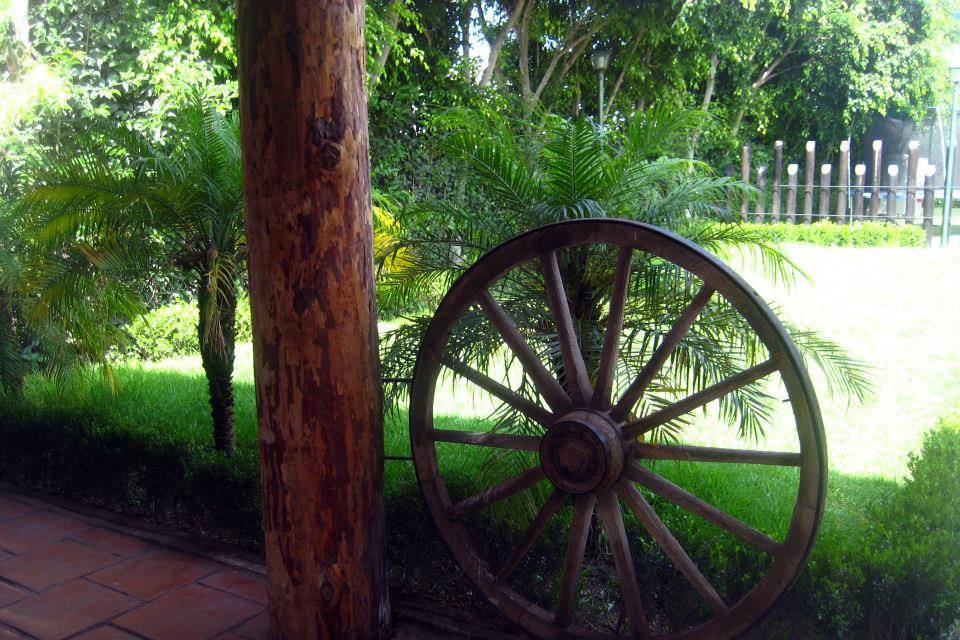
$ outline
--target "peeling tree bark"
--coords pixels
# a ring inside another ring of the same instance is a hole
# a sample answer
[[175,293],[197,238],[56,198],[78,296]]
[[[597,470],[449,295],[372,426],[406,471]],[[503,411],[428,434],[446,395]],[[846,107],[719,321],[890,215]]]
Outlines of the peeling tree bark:
[[277,637],[283,640],[382,639],[389,622],[383,514],[383,438],[375,312],[366,97],[364,87],[364,3],[356,0],[338,2],[238,0],[240,99],[243,133],[247,238],[248,246],[270,611]]

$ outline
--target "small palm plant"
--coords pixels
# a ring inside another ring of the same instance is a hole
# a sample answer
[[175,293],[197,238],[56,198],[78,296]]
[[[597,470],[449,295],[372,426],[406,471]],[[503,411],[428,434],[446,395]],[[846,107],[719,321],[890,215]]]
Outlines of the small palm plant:
[[[665,227],[717,253],[749,252],[775,277],[787,282],[799,272],[784,254],[749,230],[717,223],[730,193],[751,195],[749,188],[728,178],[713,176],[705,166],[682,158],[690,135],[702,122],[700,112],[659,107],[633,117],[622,131],[599,131],[590,121],[547,117],[541,128],[519,125],[495,114],[453,110],[440,121],[449,130],[440,147],[462,163],[473,186],[488,198],[485,210],[462,210],[441,201],[416,205],[399,214],[394,251],[404,253],[404,268],[381,273],[380,296],[398,308],[426,294],[439,295],[487,250],[520,233],[552,222],[591,217],[625,218]],[[701,390],[757,363],[762,348],[752,329],[723,300],[716,300],[703,312],[641,401],[640,409],[666,405],[673,394]],[[626,356],[618,363],[614,388],[624,391],[693,296],[688,272],[661,260],[646,258],[633,265],[631,304],[626,311],[621,340]],[[557,256],[574,325],[590,378],[596,377],[614,282],[617,247],[570,250]],[[518,271],[498,283],[496,297],[544,362],[566,387],[561,350],[552,325],[543,277],[536,268]],[[485,371],[504,363],[503,379],[509,382],[512,360],[504,357],[502,336],[478,309],[466,314],[445,348],[451,358]],[[859,398],[868,387],[865,368],[834,343],[809,330],[790,329],[801,352],[823,369],[832,388]],[[755,383],[721,399],[719,413],[747,439],[760,439],[775,404],[763,386]],[[382,357],[386,376],[409,379],[429,316],[417,315],[384,336]],[[503,405],[495,414],[496,428],[524,432],[538,427]],[[684,425],[683,417],[660,428],[653,438],[676,437]],[[536,386],[525,377],[512,387],[535,400]]]
[[[234,363],[237,296],[245,259],[239,118],[220,114],[197,94],[174,113],[166,140],[157,144],[123,127],[97,132],[35,168],[18,206],[19,212],[36,230],[36,238],[49,254],[75,255],[93,268],[111,265],[110,273],[132,286],[156,272],[177,273],[191,283],[199,305],[197,329],[203,366],[208,380],[215,447],[229,454],[235,450],[232,379]],[[79,287],[90,285],[91,280],[62,280],[54,263],[36,277],[50,302],[62,312],[79,318],[86,312],[82,304],[61,304],[85,298]]]
[[119,260],[82,242],[65,243],[54,248],[30,238],[29,221],[17,215],[12,203],[0,200],[0,393],[18,395],[23,392],[27,374],[37,372],[62,383],[70,376],[84,372],[91,365],[99,365],[109,381],[113,382],[112,367],[104,355],[124,341],[125,335],[119,324],[119,319],[128,318],[142,311],[143,305],[138,291],[126,282],[124,276],[137,260]]

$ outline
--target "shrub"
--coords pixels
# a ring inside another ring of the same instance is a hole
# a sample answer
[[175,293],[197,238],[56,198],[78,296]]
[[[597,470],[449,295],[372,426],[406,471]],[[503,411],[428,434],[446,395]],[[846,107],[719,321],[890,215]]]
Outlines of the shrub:
[[833,481],[822,531],[801,578],[789,599],[798,602],[798,608],[814,614],[829,638],[872,640],[942,640],[960,620],[960,503],[955,496],[960,495],[960,419],[941,420],[935,429],[927,433],[920,453],[910,455],[910,477],[902,484],[864,479],[842,478],[843,486]]
[[885,523],[873,530],[871,554],[865,564],[867,592],[864,599],[871,607],[868,623],[871,638],[911,638],[919,640],[936,640],[946,637],[953,625],[960,621],[960,477],[960,417],[940,421],[935,429],[926,435],[919,455],[911,455],[909,464],[910,476],[897,493],[878,510],[878,523]]
[[[198,308],[195,301],[180,301],[156,308],[134,320],[127,328],[130,336],[130,343],[126,355],[146,360],[159,360],[167,358],[192,354],[199,352],[198,322]],[[252,340],[252,330],[249,301],[245,296],[238,301],[236,334],[236,341],[240,343]]]
[[823,246],[886,246],[921,247],[925,245],[925,233],[921,226],[913,225],[900,225],[875,222],[857,222],[852,225],[821,221],[813,224],[764,223],[736,223],[741,227],[745,227],[770,241],[811,243]]

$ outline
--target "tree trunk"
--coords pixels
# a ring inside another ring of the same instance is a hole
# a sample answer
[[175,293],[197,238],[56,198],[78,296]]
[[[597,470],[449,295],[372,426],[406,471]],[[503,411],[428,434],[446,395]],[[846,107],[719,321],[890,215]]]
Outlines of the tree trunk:
[[533,110],[535,99],[533,95],[529,64],[529,27],[535,5],[536,0],[528,0],[524,7],[523,16],[517,29],[518,69],[519,69],[521,98],[523,106],[524,119],[528,119]]
[[270,611],[276,636],[283,640],[382,639],[390,620],[386,567],[383,492],[383,431],[375,301],[366,97],[364,87],[364,3],[303,0],[239,0],[238,17],[241,122],[243,130],[247,243],[254,333],[254,349]]
[[[623,64],[606,101],[604,112],[606,114],[612,113],[615,100],[623,84],[628,69],[630,64]],[[632,58],[640,42],[643,32],[639,30],[632,40],[625,58],[629,60]],[[643,58],[642,66],[647,67],[652,53],[652,45],[648,45],[646,52]]]
[[525,0],[516,0],[509,12],[507,21],[495,40],[490,46],[490,51],[488,57],[486,66],[479,82],[479,87],[485,87],[489,84],[498,65],[499,57],[506,40],[520,16]]
[[[701,105],[701,111],[708,114],[714,90],[716,77],[718,66],[718,56],[717,52],[712,52],[711,59],[704,95]],[[699,125],[693,133],[689,153],[689,157],[692,161],[695,155],[696,147],[702,134],[702,125]]]
[[470,52],[471,48],[470,37],[471,16],[475,1],[471,0],[463,3],[461,10],[460,24],[461,30],[460,34],[461,38],[461,54],[463,61],[468,63],[470,59]]
[[[392,40],[383,45],[383,47],[375,62],[374,66],[369,75],[369,85],[372,92],[378,83],[384,72],[393,47]],[[393,30],[397,30],[399,23],[399,12],[396,4],[391,4],[384,22]]]
[[201,358],[208,383],[215,448],[231,456],[235,451],[234,400],[232,382],[235,354],[237,296],[236,286],[233,282],[221,284],[216,294],[210,292],[205,274],[200,280],[198,296],[199,317],[198,328]]
[[731,137],[736,138],[745,115],[746,106],[741,106],[738,111],[731,129],[730,133]]

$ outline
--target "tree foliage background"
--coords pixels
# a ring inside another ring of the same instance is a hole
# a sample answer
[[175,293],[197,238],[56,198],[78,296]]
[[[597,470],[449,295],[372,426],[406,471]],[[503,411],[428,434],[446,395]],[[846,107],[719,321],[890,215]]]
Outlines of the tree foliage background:
[[[598,46],[614,52],[607,76],[607,112],[619,122],[649,105],[662,104],[700,108],[714,116],[692,138],[690,152],[717,167],[732,160],[743,142],[787,141],[787,152],[813,138],[829,149],[850,135],[855,145],[876,115],[919,120],[947,89],[941,52],[957,28],[953,0],[612,0],[603,3],[574,0],[372,0],[367,7],[368,70],[370,79],[370,122],[375,186],[388,193],[431,191],[470,196],[453,170],[424,146],[437,114],[452,106],[466,106],[537,119],[545,114],[596,115],[598,80],[588,56]],[[233,1],[162,0],[0,0],[0,91],[0,139],[5,191],[26,159],[40,148],[50,150],[70,128],[89,126],[87,118],[123,120],[155,138],[167,134],[171,107],[191,87],[202,86],[227,109],[236,96],[235,10]]]
[[[742,143],[784,139],[790,154],[812,137],[828,150],[849,136],[856,143],[877,115],[919,120],[947,92],[943,51],[959,32],[952,0],[466,0],[372,0],[367,3],[367,60],[372,171],[377,202],[396,212],[410,203],[443,201],[445,210],[482,215],[495,205],[442,144],[445,124],[457,111],[495,117],[525,135],[559,118],[583,122],[598,115],[598,76],[590,64],[590,53],[600,47],[612,51],[604,109],[610,131],[626,128],[640,113],[701,113],[670,154],[700,159],[699,167],[718,169],[735,158]],[[0,215],[11,240],[2,247],[7,256],[0,265],[0,324],[12,331],[25,325],[15,319],[35,299],[15,289],[30,261],[29,230],[20,230],[5,211],[26,193],[39,167],[71,166],[76,160],[76,140],[101,140],[105,149],[116,135],[132,136],[146,147],[173,149],[185,138],[178,129],[178,107],[201,94],[206,107],[225,116],[235,111],[237,87],[235,4],[227,0],[0,0]],[[155,264],[124,280],[150,308],[181,297],[196,298],[196,278]],[[438,236],[464,233],[457,215],[429,215],[417,224]],[[398,222],[380,207],[376,225],[382,230]],[[122,317],[105,318],[104,327],[122,324]],[[36,340],[22,335],[13,343],[27,346]]]

